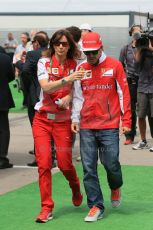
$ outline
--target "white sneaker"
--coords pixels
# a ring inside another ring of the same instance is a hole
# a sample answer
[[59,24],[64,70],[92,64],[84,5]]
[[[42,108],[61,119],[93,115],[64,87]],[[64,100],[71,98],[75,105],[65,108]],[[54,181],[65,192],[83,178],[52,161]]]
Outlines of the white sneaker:
[[153,152],[153,147],[152,147],[148,150],[151,152]]
[[77,162],[81,161],[81,157],[79,155],[76,159],[76,161],[79,161]]
[[148,148],[148,146],[147,142],[145,142],[141,140],[142,141],[140,141],[135,145],[131,148],[134,150],[138,150],[146,148]]
[[103,218],[103,216],[104,210],[102,210],[95,206],[93,206],[90,210],[87,216],[85,217],[84,221],[87,222],[94,222],[102,218]]

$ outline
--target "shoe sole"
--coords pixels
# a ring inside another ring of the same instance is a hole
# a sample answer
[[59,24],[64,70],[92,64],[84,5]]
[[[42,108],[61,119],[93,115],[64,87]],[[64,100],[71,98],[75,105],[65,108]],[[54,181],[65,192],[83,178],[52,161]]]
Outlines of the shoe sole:
[[130,145],[134,143],[134,141],[132,141],[127,143],[125,142],[122,144],[126,145]]
[[149,147],[136,148],[132,147],[133,150],[140,150],[145,149],[149,149]]
[[52,215],[51,217],[50,217],[46,220],[36,219],[36,221],[34,222],[41,223],[46,223],[54,218],[53,217]]
[[[112,208],[117,208],[121,205],[122,197],[120,195],[120,200],[116,202],[119,202],[117,206],[116,204],[115,206],[111,203],[112,204]],[[112,201],[111,200],[111,202],[112,202]],[[114,202],[115,202],[115,201],[114,200]]]
[[141,147],[137,148],[133,146],[132,149],[135,150],[148,149],[149,149],[149,146],[148,145],[143,147],[139,148]]
[[35,155],[34,152],[31,151],[27,152],[31,155]]
[[112,203],[112,208],[118,208],[121,204],[121,203],[120,201],[118,205],[113,205]]
[[28,167],[38,167],[38,165],[35,165],[27,164]]
[[130,145],[134,143],[132,142],[130,143],[124,143],[124,145]]
[[85,220],[84,218],[84,222],[95,222],[103,218],[103,215],[99,217],[95,220]]

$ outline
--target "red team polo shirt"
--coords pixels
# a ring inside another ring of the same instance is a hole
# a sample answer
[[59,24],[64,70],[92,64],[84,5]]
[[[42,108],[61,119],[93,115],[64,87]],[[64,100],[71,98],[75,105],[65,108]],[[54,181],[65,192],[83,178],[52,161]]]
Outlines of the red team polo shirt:
[[[56,99],[61,99],[67,95],[71,93],[72,88],[72,84],[67,84],[62,87],[62,88],[57,90],[52,93],[48,93],[44,92],[41,88],[40,97],[39,96],[40,101],[35,105],[35,110],[39,111],[40,112],[46,112],[51,113],[56,115],[55,120],[59,120],[62,121],[66,119],[66,120],[70,120],[71,110],[71,104],[68,109],[63,109],[59,108],[59,106],[55,104]],[[59,62],[53,54],[52,59],[48,58],[41,58],[38,63],[38,80],[47,79],[49,80],[47,81],[54,81],[59,80],[73,73],[76,67],[76,61],[72,59],[67,59],[63,65],[61,66]]]

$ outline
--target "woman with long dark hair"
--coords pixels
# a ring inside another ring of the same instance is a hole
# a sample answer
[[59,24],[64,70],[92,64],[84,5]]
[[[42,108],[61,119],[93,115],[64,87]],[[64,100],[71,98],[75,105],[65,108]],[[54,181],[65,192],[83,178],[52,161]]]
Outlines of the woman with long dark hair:
[[75,59],[78,57],[79,53],[70,33],[65,30],[60,30],[54,33],[50,41],[50,47],[48,51],[43,53],[43,58],[40,59],[38,63],[38,78],[41,88],[40,97],[40,101],[36,104],[35,109],[36,111],[33,123],[33,133],[36,151],[36,159],[38,167],[39,177],[39,182],[41,201],[41,211],[37,217],[35,222],[46,222],[53,218],[52,213],[54,206],[54,202],[52,198],[51,165],[51,141],[53,140],[55,145],[57,162],[59,168],[68,181],[72,192],[72,201],[75,206],[79,206],[82,202],[82,195],[80,191],[80,183],[74,167],[72,163],[72,139],[71,122],[70,115],[71,117],[72,84],[75,80],[79,80],[83,77],[84,73],[80,71],[75,72],[76,63]]

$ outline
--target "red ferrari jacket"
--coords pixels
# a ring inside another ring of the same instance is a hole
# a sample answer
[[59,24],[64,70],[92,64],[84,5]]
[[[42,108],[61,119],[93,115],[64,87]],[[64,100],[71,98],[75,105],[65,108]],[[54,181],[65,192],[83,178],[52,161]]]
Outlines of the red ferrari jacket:
[[113,58],[107,56],[103,53],[101,57],[97,66],[92,66],[86,61],[85,61],[79,65],[78,70],[81,69],[86,71],[84,78],[80,81],[76,81],[74,84],[73,107],[72,112],[72,122],[80,123],[80,128],[89,129],[100,129],[119,128],[120,118],[122,119],[122,126],[131,127],[131,109],[130,98],[127,80],[121,63],[117,60]]

